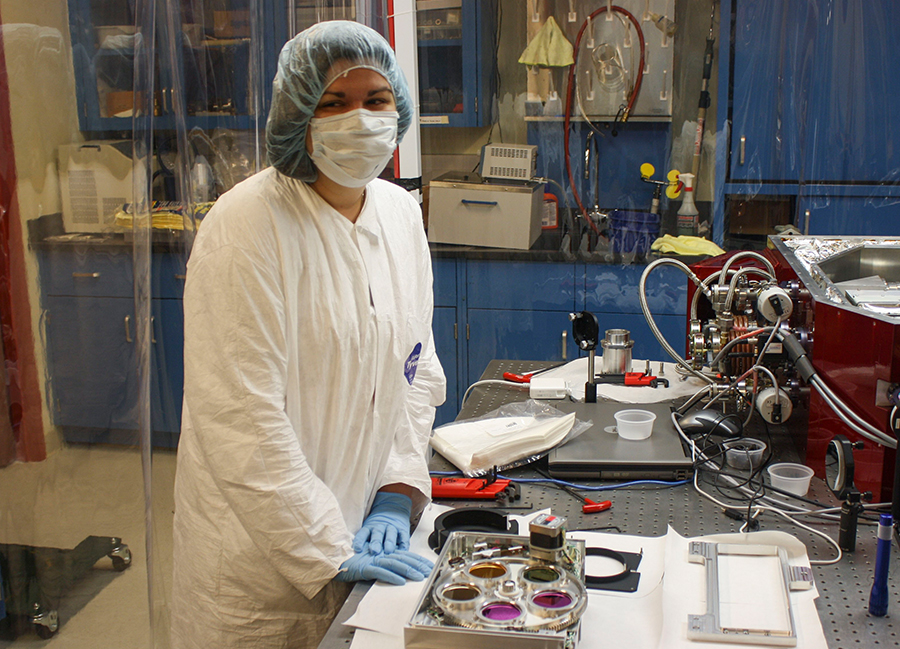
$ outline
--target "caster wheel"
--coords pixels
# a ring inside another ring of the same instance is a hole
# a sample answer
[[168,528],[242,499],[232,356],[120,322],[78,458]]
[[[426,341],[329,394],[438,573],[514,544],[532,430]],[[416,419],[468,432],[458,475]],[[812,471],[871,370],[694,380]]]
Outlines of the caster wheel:
[[114,570],[120,572],[125,570],[131,565],[132,559],[130,549],[125,545],[121,545],[108,555],[111,559]]
[[58,612],[54,610],[42,612],[38,609],[36,615],[32,617],[33,628],[36,635],[42,639],[50,639],[57,633],[59,626]]

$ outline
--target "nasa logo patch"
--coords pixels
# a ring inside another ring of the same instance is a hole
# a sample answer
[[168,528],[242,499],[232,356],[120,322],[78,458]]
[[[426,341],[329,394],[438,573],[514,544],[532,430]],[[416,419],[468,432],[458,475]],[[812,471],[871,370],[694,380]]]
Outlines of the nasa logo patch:
[[412,385],[416,373],[422,347],[421,343],[417,343],[406,360],[404,366],[404,375],[408,383]]

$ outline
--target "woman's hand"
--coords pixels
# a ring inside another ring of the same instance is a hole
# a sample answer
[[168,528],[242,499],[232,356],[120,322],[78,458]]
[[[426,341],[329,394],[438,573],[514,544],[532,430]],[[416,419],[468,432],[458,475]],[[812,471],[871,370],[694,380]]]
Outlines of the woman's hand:
[[376,580],[397,585],[403,585],[407,580],[414,581],[422,581],[434,566],[432,562],[411,552],[397,551],[390,555],[374,554],[365,551],[356,554],[342,564],[340,571],[336,577],[337,581],[351,582],[369,580]]
[[412,501],[410,497],[399,493],[380,491],[376,494],[372,507],[361,528],[354,538],[352,547],[355,553],[364,552],[368,543],[368,553],[373,554],[391,554],[398,550],[405,550],[409,549],[410,527],[410,520]]

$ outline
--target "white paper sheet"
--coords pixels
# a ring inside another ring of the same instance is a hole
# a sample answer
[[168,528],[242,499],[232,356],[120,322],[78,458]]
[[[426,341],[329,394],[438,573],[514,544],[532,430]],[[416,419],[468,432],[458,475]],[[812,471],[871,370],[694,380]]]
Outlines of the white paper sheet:
[[[760,645],[736,643],[697,642],[687,639],[687,619],[690,614],[702,614],[706,612],[706,565],[688,562],[688,548],[690,541],[697,540],[720,543],[774,545],[786,548],[791,565],[809,565],[805,548],[799,540],[786,533],[773,531],[744,534],[724,534],[690,539],[682,537],[670,528],[666,548],[666,574],[663,587],[663,629],[658,648],[731,649],[738,647],[759,647]],[[827,645],[815,605],[818,592],[814,586],[811,590],[790,592],[790,598],[798,639],[797,646],[806,649],[826,649]],[[777,602],[758,597],[753,606],[762,607],[770,604],[774,606]],[[777,613],[772,611],[762,614],[769,619]]]
[[[696,649],[730,649],[760,645],[724,644],[687,640],[686,625],[688,614],[705,613],[706,579],[705,566],[688,562],[688,543],[693,540],[726,543],[777,545],[786,549],[792,565],[809,565],[805,546],[791,535],[781,532],[761,532],[750,534],[726,534],[692,539],[683,537],[671,529],[666,536],[653,538],[588,532],[573,532],[571,537],[583,539],[589,547],[602,547],[625,552],[644,552],[639,568],[641,582],[636,593],[590,591],[588,608],[582,618],[582,631],[578,649],[604,649],[608,647],[626,647],[633,649],[691,648]],[[403,628],[411,616],[424,584],[420,582],[398,587],[375,584],[346,624],[357,627],[351,649],[404,649]],[[828,648],[815,606],[817,589],[790,594],[800,647],[812,649]],[[411,549],[431,558],[435,556],[427,547],[427,536],[433,528],[433,521],[446,507],[430,505],[411,541]],[[520,530],[527,530],[527,522],[541,511],[525,517],[513,517],[520,523]]]
[[[369,644],[374,642],[372,633],[355,633],[351,649],[397,646],[398,649],[403,648],[403,628],[411,617],[425,582],[408,582],[400,587],[376,582],[361,601],[355,613],[343,624],[388,637],[377,639],[379,644]],[[438,558],[428,545],[427,539],[434,527],[434,521],[442,513],[452,508],[432,503],[424,511],[416,530],[410,539],[410,550],[433,561]],[[543,510],[523,516],[512,516],[519,524],[520,533],[527,535],[528,523],[531,519],[550,510]],[[400,644],[392,645],[390,638]]]
[[[650,373],[655,376],[661,376],[669,381],[669,387],[629,387],[612,384],[597,384],[597,400],[608,400],[628,404],[655,403],[692,395],[707,384],[703,381],[693,376],[684,380],[676,370],[676,363],[663,362],[663,374],[659,374],[660,361],[651,361]],[[566,380],[572,399],[583,402],[588,370],[588,357],[582,357],[549,371],[543,372],[540,376],[548,378],[560,378]],[[646,360],[633,360],[632,367],[634,371],[643,372],[646,366]],[[595,372],[599,373],[602,366],[599,357],[595,362]]]

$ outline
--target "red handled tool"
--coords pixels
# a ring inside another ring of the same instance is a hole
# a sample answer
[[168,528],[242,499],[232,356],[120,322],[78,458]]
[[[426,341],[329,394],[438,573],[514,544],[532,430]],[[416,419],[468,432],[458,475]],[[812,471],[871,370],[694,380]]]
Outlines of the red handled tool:
[[507,479],[448,477],[432,477],[432,497],[436,499],[453,499],[458,500],[479,499],[492,499],[504,502],[511,502],[517,500],[521,497],[519,486]]
[[518,383],[528,384],[533,376],[556,368],[566,363],[558,363],[548,367],[520,374],[509,372],[504,372],[502,378],[505,380]]
[[661,385],[665,387],[669,386],[668,380],[666,379],[639,372],[629,372],[622,374],[623,373],[600,374],[595,377],[595,381],[599,384],[616,384],[628,386],[647,386],[656,388]]
[[586,514],[591,513],[598,513],[610,509],[612,505],[611,500],[596,502],[583,496],[573,489],[564,485],[556,485],[577,499],[584,503],[582,507],[582,512]]
[[596,513],[605,511],[611,508],[612,504],[610,500],[595,502],[574,492],[570,492],[574,496],[583,502],[582,509],[582,513]]

